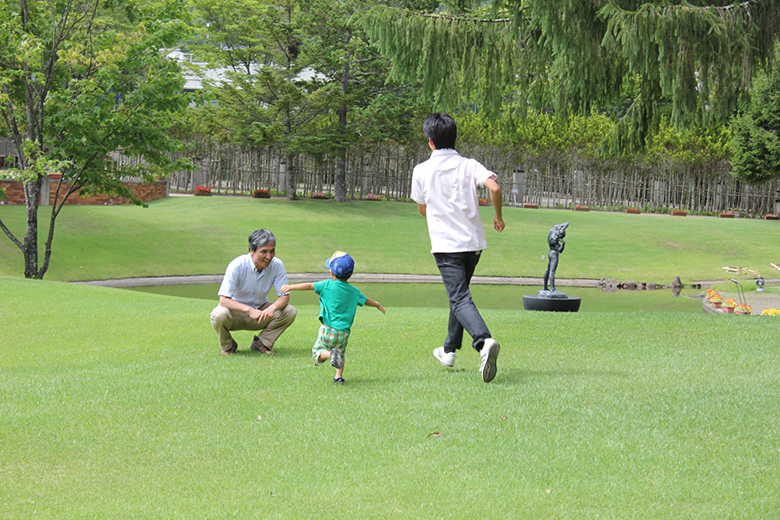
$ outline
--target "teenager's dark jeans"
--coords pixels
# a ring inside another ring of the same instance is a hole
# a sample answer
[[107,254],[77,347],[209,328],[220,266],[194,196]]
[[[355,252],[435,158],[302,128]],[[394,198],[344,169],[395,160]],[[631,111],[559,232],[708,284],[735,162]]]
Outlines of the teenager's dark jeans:
[[474,252],[450,253],[435,253],[434,256],[447,292],[450,306],[448,329],[448,334],[444,344],[444,352],[454,352],[461,348],[464,328],[472,338],[472,345],[477,351],[481,350],[485,339],[492,337],[489,330],[471,298],[469,286],[472,277],[480,258],[481,251]]

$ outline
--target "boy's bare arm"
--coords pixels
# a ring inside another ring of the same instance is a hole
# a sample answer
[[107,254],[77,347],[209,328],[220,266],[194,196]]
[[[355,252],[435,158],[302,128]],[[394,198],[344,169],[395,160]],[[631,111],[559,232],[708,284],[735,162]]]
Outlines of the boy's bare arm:
[[284,293],[295,290],[314,290],[314,286],[313,283],[299,283],[301,284],[289,285],[283,285],[280,292]]
[[386,314],[384,307],[376,301],[372,299],[367,297],[366,300],[366,305],[379,309],[383,314]]

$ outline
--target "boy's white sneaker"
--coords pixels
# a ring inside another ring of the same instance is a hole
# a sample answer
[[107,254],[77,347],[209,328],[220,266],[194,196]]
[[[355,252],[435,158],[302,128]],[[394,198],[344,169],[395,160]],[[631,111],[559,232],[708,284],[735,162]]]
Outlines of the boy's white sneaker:
[[445,352],[444,347],[442,346],[433,350],[433,355],[439,360],[441,364],[447,367],[453,367],[455,359],[455,352],[449,353]]
[[484,342],[482,350],[480,351],[481,361],[480,371],[484,382],[489,382],[493,380],[497,371],[497,358],[500,350],[500,346],[498,342],[491,338],[487,338]]

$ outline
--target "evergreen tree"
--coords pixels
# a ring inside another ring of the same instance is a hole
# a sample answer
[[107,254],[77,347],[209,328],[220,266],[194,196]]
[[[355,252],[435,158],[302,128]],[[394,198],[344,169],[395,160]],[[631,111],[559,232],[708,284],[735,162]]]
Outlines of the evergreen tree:
[[756,76],[751,93],[751,100],[749,108],[746,112],[735,119],[733,126],[732,153],[732,173],[736,178],[752,183],[760,183],[780,176],[780,42],[775,47],[775,59],[773,64]]
[[[256,0],[238,3],[232,0],[193,0],[208,37],[190,45],[198,57],[207,60],[211,67],[226,67],[225,81],[210,82],[211,94],[216,103],[198,109],[197,119],[203,132],[222,140],[246,146],[278,146],[286,152],[289,177],[288,196],[295,197],[295,175],[293,163],[298,153],[305,152],[315,155],[333,154],[337,157],[336,201],[346,201],[346,153],[350,145],[358,140],[380,139],[389,135],[396,136],[408,131],[400,116],[407,107],[417,107],[420,99],[399,93],[399,85],[386,81],[389,64],[368,41],[361,27],[351,20],[365,8],[362,0],[286,0],[282,4]],[[277,17],[283,4],[287,17]]]
[[316,137],[310,133],[312,121],[331,103],[337,92],[332,86],[318,78],[307,49],[304,5],[297,0],[268,1],[264,0],[249,0],[240,2],[220,0],[194,0],[195,13],[205,26],[205,36],[193,47],[198,56],[206,59],[210,67],[222,70],[223,78],[204,82],[211,92],[216,103],[203,106],[197,111],[196,118],[203,132],[220,140],[245,146],[278,146],[286,156],[288,199],[296,198],[296,155],[312,144]]
[[595,109],[612,111],[617,122],[603,144],[604,153],[625,153],[644,149],[665,112],[677,129],[726,122],[749,87],[755,65],[769,58],[780,18],[777,0],[747,0],[741,3],[644,1],[636,0],[495,0],[490,12],[479,1],[466,14],[443,8],[433,15],[379,5],[366,19],[366,32],[393,61],[393,77],[422,81],[424,95],[440,109],[458,110],[468,103],[476,103],[479,108],[496,113],[510,105],[523,116],[528,108],[539,111],[552,109],[564,117],[571,112],[586,114]]

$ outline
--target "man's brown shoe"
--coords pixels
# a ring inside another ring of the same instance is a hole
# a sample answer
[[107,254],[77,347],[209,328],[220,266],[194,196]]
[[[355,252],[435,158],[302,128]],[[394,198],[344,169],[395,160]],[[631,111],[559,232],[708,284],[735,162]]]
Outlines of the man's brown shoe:
[[237,345],[236,341],[231,339],[232,347],[231,349],[225,350],[221,350],[221,354],[227,356],[233,354],[237,351]]
[[255,336],[253,341],[251,345],[250,344],[250,349],[254,351],[269,355],[275,354],[277,352],[265,346],[259,339]]

